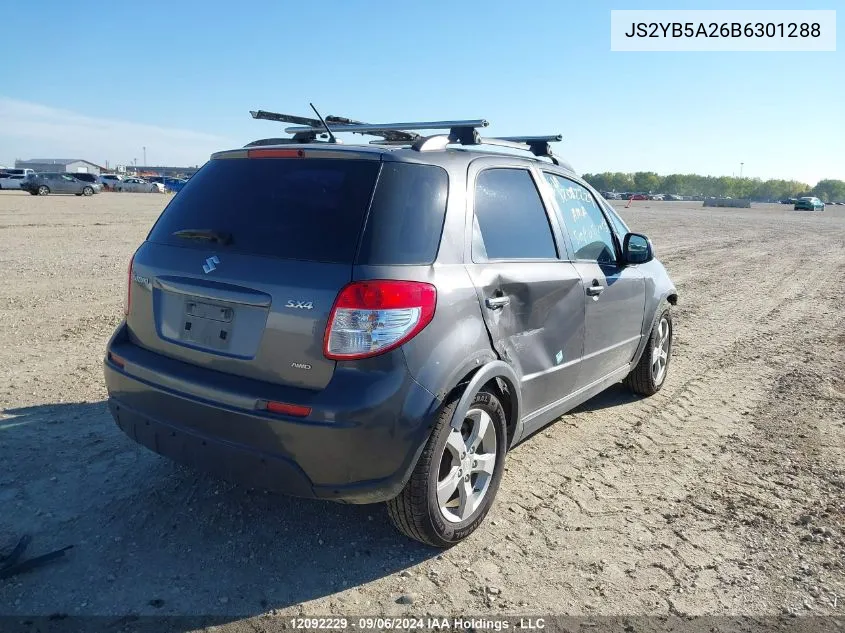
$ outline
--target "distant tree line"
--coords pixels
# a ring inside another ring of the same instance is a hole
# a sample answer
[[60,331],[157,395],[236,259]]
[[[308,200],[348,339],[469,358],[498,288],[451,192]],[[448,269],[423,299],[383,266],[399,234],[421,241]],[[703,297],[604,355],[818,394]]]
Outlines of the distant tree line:
[[825,201],[845,201],[845,181],[831,179],[821,180],[813,188],[808,184],[792,180],[773,179],[764,181],[758,178],[749,178],[702,176],[694,174],[674,174],[662,176],[654,172],[638,172],[632,173],[606,172],[595,174],[584,174],[583,178],[599,191],[657,193],[690,196],[749,198],[755,200],[776,200],[813,195]]

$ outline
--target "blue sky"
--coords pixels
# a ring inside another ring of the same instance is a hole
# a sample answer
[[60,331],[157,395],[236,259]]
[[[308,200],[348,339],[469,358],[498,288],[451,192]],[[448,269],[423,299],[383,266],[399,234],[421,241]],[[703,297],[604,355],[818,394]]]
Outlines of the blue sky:
[[[112,165],[142,160],[145,145],[148,164],[199,164],[213,151],[279,133],[280,125],[249,119],[248,109],[264,109],[308,115],[311,100],[325,113],[375,121],[487,118],[495,135],[562,133],[565,141],[555,147],[580,172],[653,170],[662,173],[737,174],[743,161],[745,176],[795,178],[813,184],[821,178],[845,178],[845,59],[841,36],[837,53],[653,53],[610,52],[610,9],[844,9],[839,0],[822,3],[772,0],[743,2],[634,1],[417,1],[335,0],[323,2],[252,1],[239,4],[205,1],[102,3],[78,1],[57,13],[46,1],[37,6],[52,17],[36,21],[35,9],[3,12],[0,46],[0,164],[11,165],[15,158],[78,157]],[[836,15],[840,33],[845,9]]]

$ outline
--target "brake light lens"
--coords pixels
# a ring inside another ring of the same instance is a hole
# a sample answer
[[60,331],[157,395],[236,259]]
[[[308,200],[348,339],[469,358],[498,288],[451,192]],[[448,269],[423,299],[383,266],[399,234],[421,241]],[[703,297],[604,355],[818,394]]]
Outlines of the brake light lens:
[[311,412],[311,408],[309,407],[273,401],[268,401],[266,404],[266,411],[276,414],[298,417],[307,417]]
[[131,296],[132,282],[133,266],[135,254],[134,253],[130,259],[128,267],[127,280],[127,285],[125,297],[124,308],[124,316],[128,316],[131,306]]
[[304,150],[300,149],[252,149],[247,152],[248,158],[300,158],[304,157]]
[[330,314],[324,341],[324,354],[328,359],[347,360],[366,358],[382,354],[403,344],[415,336],[430,323],[434,315],[437,295],[434,285],[420,282],[388,280],[373,280],[350,283],[340,291]]

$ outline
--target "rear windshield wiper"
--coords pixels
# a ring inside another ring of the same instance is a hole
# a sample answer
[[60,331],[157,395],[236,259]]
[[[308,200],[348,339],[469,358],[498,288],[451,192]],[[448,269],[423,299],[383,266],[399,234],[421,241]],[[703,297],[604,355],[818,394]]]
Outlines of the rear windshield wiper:
[[205,240],[219,243],[224,245],[232,243],[232,235],[229,233],[206,229],[182,229],[172,233],[173,236],[185,239],[192,239]]

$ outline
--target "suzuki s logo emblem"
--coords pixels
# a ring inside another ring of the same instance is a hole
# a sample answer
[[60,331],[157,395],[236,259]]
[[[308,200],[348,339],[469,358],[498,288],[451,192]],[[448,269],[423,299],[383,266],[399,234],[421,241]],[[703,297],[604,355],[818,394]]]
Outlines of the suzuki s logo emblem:
[[206,274],[208,274],[216,270],[217,265],[220,264],[220,261],[216,255],[207,258],[203,266],[203,269]]

